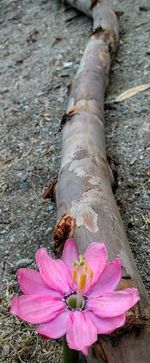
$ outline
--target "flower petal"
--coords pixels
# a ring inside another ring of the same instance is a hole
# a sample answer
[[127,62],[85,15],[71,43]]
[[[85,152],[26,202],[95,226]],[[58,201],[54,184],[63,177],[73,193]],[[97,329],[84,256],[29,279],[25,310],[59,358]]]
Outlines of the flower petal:
[[87,310],[92,311],[93,311],[95,315],[97,315],[101,317],[108,317],[108,318],[117,316],[122,314],[126,312],[127,311],[139,301],[139,293],[137,289],[133,288],[128,288],[130,289],[126,289],[119,291],[111,292],[104,294],[104,296],[97,298],[88,300]]
[[97,334],[108,334],[112,332],[116,329],[124,325],[125,323],[126,318],[125,314],[123,314],[119,316],[111,318],[102,318],[97,316],[91,312],[87,312],[87,314],[95,326],[97,330]]
[[66,333],[67,326],[67,322],[69,317],[69,313],[70,312],[66,311],[62,313],[61,313],[55,318],[49,322],[41,324],[38,326],[37,331],[40,334],[44,336],[52,339],[56,339],[61,337],[65,335]]
[[77,311],[73,311],[70,315],[67,326],[67,332],[66,337],[68,344],[71,349],[74,349],[80,351],[84,354],[87,355],[88,351],[88,347],[92,345],[97,339],[97,331],[94,325],[89,317],[83,312]]
[[89,296],[93,298],[98,297],[104,294],[104,293],[112,291],[116,289],[118,285],[121,278],[121,261],[118,257],[111,262],[106,264],[106,265],[102,273],[97,281],[94,286],[91,287],[90,293],[88,293]]
[[106,248],[104,244],[99,242],[93,242],[88,246],[87,250],[84,255],[85,257],[85,259],[91,269],[92,269],[93,273],[93,278],[91,287],[94,283],[95,283],[104,269],[106,263],[107,257],[108,257]]
[[59,297],[60,295],[60,293],[54,290],[51,290],[45,283],[41,277],[39,272],[31,269],[22,268],[17,271],[17,276],[19,285],[22,292],[27,295],[46,296],[52,296]]
[[46,248],[41,248],[37,251],[36,256],[36,262],[39,268],[42,278],[47,285],[52,289],[65,293],[69,292],[72,285],[71,276],[66,266],[62,260],[58,259],[54,259],[50,256],[49,256],[47,251]]
[[70,239],[66,240],[63,251],[62,255],[62,259],[67,266],[71,274],[72,274],[73,261],[78,259],[78,251],[75,243],[74,240]]
[[24,296],[15,297],[12,299],[12,303],[11,308],[10,310],[11,314],[15,315],[20,318],[32,324],[43,323],[55,318],[59,313],[64,311],[65,309],[65,305],[61,300],[60,298],[48,297],[49,296],[44,297],[40,297],[28,295],[22,295]]

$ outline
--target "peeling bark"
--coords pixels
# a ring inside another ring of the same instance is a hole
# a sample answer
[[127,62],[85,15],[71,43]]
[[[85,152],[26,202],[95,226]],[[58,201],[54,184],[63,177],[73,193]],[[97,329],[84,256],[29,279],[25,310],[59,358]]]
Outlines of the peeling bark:
[[[62,123],[63,129],[62,155],[61,166],[56,187],[56,195],[58,219],[58,223],[55,228],[54,237],[58,247],[71,234],[77,243],[80,253],[84,252],[90,242],[95,241],[104,241],[108,251],[110,260],[117,256],[121,256],[123,268],[122,275],[127,287],[136,286],[140,290],[141,298],[140,302],[136,308],[132,310],[132,319],[127,319],[127,325],[119,332],[106,337],[101,337],[87,358],[87,362],[135,363],[145,363],[147,359],[148,335],[148,302],[146,293],[135,264],[127,239],[123,224],[112,192],[113,176],[112,171],[108,163],[105,146],[104,125],[104,96],[108,81],[111,59],[117,47],[119,37],[118,24],[118,17],[108,0],[99,1],[82,0],[69,0],[66,2],[93,18],[93,32],[90,37],[74,81],[72,85],[66,113]],[[64,215],[70,221],[65,224]],[[115,338],[115,349],[113,342]]]

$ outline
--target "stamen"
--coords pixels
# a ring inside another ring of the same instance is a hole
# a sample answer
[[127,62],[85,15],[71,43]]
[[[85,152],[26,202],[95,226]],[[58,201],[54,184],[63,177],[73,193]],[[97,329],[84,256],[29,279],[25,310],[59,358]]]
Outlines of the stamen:
[[78,261],[74,260],[73,263],[73,267],[78,267],[79,263]]
[[83,255],[79,255],[79,257],[78,262],[76,259],[73,263],[73,268],[72,279],[73,283],[76,283],[76,285],[78,296],[81,295],[87,283],[89,287],[93,278],[93,271],[85,260],[85,258]]
[[87,277],[86,274],[83,273],[80,277],[79,288],[81,290],[83,290],[84,289],[86,285],[86,281]]
[[83,255],[79,255],[79,262],[81,266],[84,264],[85,264],[85,257]]
[[80,261],[80,266],[85,266],[85,262],[84,261]]
[[74,268],[72,275],[72,279],[73,283],[77,282],[77,269]]

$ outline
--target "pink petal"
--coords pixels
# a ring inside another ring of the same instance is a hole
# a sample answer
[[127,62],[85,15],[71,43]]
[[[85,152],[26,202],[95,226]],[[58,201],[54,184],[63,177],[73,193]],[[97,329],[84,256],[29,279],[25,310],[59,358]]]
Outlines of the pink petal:
[[97,330],[97,334],[108,334],[112,332],[116,329],[124,325],[125,324],[125,320],[126,318],[125,314],[123,314],[119,316],[111,318],[102,318],[97,316],[91,312],[87,312],[88,315],[91,320],[95,326]]
[[61,300],[60,298],[48,297],[49,296],[39,297],[28,295],[24,295],[22,296],[13,298],[12,301],[11,309],[10,310],[11,314],[15,315],[20,318],[32,324],[43,323],[55,318],[59,313],[64,311],[65,309],[65,305]]
[[108,317],[108,318],[117,316],[123,314],[127,311],[139,301],[139,293],[137,289],[133,288],[126,289],[119,291],[111,292],[104,294],[104,296],[97,298],[88,300],[87,310],[92,311],[93,311],[95,315],[97,315],[101,317]]
[[28,269],[22,268],[17,271],[17,276],[19,285],[22,292],[27,295],[50,296],[60,297],[60,293],[54,290],[51,290],[45,283],[41,277],[39,272],[31,269]]
[[61,313],[55,318],[49,322],[38,325],[37,332],[42,335],[52,339],[56,339],[61,337],[65,335],[66,334],[67,322],[69,317],[69,313],[70,312],[66,311],[62,313]]
[[73,261],[78,259],[78,251],[75,243],[74,240],[68,239],[65,243],[62,255],[62,259],[67,266],[71,274],[72,274]]
[[100,275],[103,271],[105,266],[108,255],[107,256],[107,251],[104,244],[99,242],[93,242],[88,246],[87,250],[84,255],[86,261],[92,270],[93,272],[93,276],[92,285],[96,282]]
[[91,288],[90,293],[88,291],[88,295],[93,298],[98,297],[99,297],[105,293],[108,292],[112,291],[116,289],[120,281],[121,277],[121,262],[119,258],[115,258],[112,262],[106,264],[106,265],[102,273],[97,281],[93,287]]
[[86,355],[88,352],[88,347],[92,345],[97,339],[97,331],[90,318],[83,312],[77,311],[73,311],[70,315],[67,326],[67,332],[66,337],[68,344],[71,349],[74,349],[82,352]]
[[37,251],[36,256],[36,262],[39,268],[41,276],[44,281],[50,288],[58,291],[64,293],[68,293],[70,290],[72,286],[71,276],[66,266],[62,260],[58,259],[54,259],[50,256],[49,256],[47,251],[46,248],[41,248]]

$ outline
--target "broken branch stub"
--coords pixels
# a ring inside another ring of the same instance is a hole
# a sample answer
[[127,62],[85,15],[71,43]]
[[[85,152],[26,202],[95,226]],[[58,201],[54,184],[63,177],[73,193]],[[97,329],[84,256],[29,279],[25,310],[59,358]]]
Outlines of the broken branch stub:
[[[104,131],[104,96],[108,81],[111,59],[117,47],[119,37],[118,28],[118,18],[108,0],[91,2],[90,0],[68,0],[67,3],[82,11],[93,18],[93,30],[83,56],[76,76],[71,88],[63,131],[62,152],[61,166],[56,187],[56,195],[58,222],[56,226],[54,235],[57,246],[62,245],[66,238],[71,234],[77,243],[80,253],[84,252],[88,244],[94,241],[104,241],[109,254],[109,260],[120,255],[123,267],[122,276],[126,283],[126,287],[136,286],[140,291],[141,299],[139,304],[132,312],[132,318],[119,335],[115,334],[115,338],[110,336],[99,341],[93,356],[93,351],[88,355],[87,362],[109,362],[113,363],[136,362],[145,363],[147,357],[148,335],[147,323],[148,317],[148,306],[146,293],[135,264],[127,239],[122,221],[112,192],[113,176],[106,155]],[[141,331],[137,339],[136,337],[137,329]],[[111,340],[115,339],[115,349]]]

